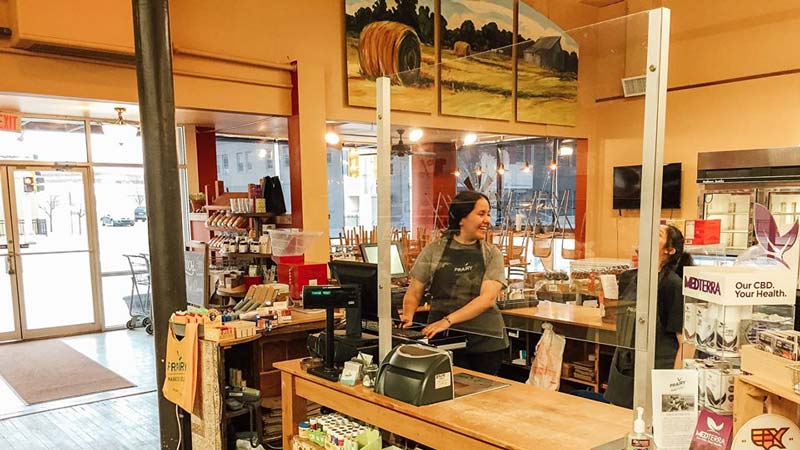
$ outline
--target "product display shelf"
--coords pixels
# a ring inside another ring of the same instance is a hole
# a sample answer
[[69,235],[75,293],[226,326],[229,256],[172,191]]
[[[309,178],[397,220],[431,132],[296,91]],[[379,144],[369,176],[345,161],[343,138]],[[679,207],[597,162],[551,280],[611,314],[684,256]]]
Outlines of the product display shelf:
[[212,226],[206,225],[206,229],[210,231],[224,232],[228,233],[247,234],[249,230],[246,228],[236,228],[226,227]]

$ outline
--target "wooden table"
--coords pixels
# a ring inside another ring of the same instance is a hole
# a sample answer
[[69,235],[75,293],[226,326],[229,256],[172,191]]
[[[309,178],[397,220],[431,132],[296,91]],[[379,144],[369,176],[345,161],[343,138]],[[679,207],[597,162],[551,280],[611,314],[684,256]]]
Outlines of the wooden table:
[[[595,308],[551,302],[542,302],[536,307],[528,307],[502,310],[506,327],[511,330],[519,330],[529,332],[540,332],[542,324],[551,323],[555,332],[573,340],[584,342],[592,347],[590,351],[594,354],[594,368],[595,378],[592,382],[572,377],[561,377],[570,382],[588,386],[592,388],[594,392],[600,393],[602,383],[600,377],[600,344],[616,345],[617,341],[616,330],[616,324],[602,321],[599,308]],[[528,358],[532,357],[532,346],[528,335],[526,346]]]
[[553,323],[557,323],[614,332],[617,329],[615,323],[607,323],[602,321],[599,308],[595,308],[557,303],[549,302],[543,302],[536,307],[532,307],[502,310],[502,314],[508,316],[513,316],[538,320]]
[[299,360],[280,362],[275,365],[281,372],[282,383],[283,433],[284,448],[289,450],[292,435],[296,434],[299,422],[305,419],[307,401],[312,401],[334,409],[341,413],[437,449],[467,449],[471,450],[494,449],[591,449],[624,436],[630,429],[631,411],[622,408],[561,393],[542,390],[531,386],[455,368],[455,372],[465,372],[507,383],[509,387],[421,407],[413,406],[375,393],[370,389],[359,386],[352,387],[332,382],[307,374],[300,366]]

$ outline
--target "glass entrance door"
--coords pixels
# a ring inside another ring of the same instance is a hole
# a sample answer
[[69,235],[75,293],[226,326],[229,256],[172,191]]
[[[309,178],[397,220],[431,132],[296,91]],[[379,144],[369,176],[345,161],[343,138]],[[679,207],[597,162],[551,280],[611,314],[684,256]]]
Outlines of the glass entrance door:
[[14,239],[12,237],[13,230],[10,210],[7,203],[9,187],[5,176],[0,176],[0,220],[3,220],[0,224],[0,252],[0,291],[0,341],[21,339],[21,330],[19,318],[19,312],[13,250]]
[[99,315],[96,307],[92,265],[93,247],[87,227],[87,201],[88,195],[87,170],[82,168],[8,167],[4,174],[4,184],[8,186],[8,202],[11,206],[11,226],[8,248],[15,279],[19,328],[22,339],[53,336],[99,330]]

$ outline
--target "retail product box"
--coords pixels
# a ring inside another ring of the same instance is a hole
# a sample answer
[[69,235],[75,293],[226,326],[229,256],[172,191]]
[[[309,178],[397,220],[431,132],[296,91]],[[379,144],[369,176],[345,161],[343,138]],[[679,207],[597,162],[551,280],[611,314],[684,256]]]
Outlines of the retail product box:
[[684,231],[683,229],[686,245],[699,245],[720,244],[721,220],[716,219],[714,220],[685,220]]
[[790,389],[794,386],[793,371],[788,367],[792,361],[761,350],[756,345],[744,345],[741,350],[741,370],[776,385]]
[[299,264],[278,264],[277,274],[279,283],[284,283],[289,285],[289,293],[292,298],[297,299],[302,298],[302,290],[304,286],[311,285],[323,285],[328,284],[327,271],[327,265],[323,263],[303,263]]
[[297,265],[305,263],[304,255],[300,255],[296,255],[282,256],[273,255],[272,259],[278,264],[295,264]]

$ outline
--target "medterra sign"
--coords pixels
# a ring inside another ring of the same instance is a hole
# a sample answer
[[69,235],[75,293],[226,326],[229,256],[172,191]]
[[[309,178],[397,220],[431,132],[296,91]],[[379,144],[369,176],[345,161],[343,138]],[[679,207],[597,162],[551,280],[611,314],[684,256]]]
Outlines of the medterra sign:
[[683,295],[723,305],[793,305],[795,301],[794,294],[795,280],[790,272],[779,266],[766,268],[748,267],[710,267],[694,266],[684,268]]

